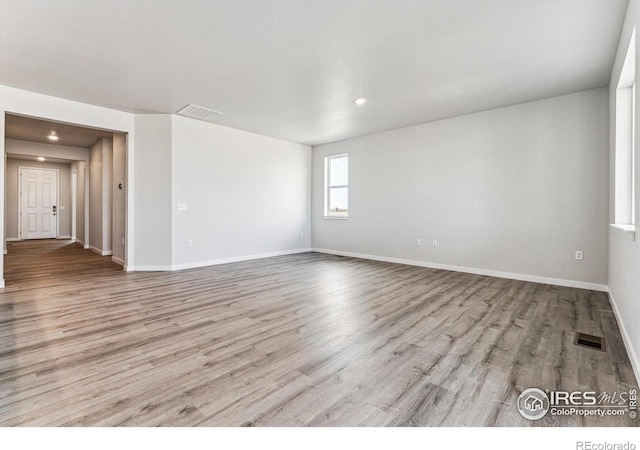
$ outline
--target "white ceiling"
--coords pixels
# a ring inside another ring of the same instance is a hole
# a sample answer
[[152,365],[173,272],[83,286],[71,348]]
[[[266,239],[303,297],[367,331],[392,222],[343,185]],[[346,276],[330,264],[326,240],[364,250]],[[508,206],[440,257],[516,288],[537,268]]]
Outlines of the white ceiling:
[[[0,1],[0,84],[133,112],[173,113],[190,102],[225,113],[215,123],[312,145],[607,85],[626,7],[627,0],[165,0],[55,1],[5,0]],[[370,100],[361,108],[351,102],[362,95]]]
[[[5,118],[5,138],[47,144],[84,148],[88,149],[101,138],[113,138],[113,132],[106,131],[48,121],[26,117],[7,114]],[[48,137],[53,131],[58,137],[58,141],[51,141]]]

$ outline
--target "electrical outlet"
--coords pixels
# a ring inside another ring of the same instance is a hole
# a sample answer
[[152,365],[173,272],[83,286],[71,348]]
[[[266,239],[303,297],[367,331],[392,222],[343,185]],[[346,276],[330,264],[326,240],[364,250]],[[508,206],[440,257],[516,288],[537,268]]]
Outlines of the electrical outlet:
[[422,244],[422,243],[421,239],[416,239],[416,246],[421,246]]
[[125,239],[123,236],[122,241],[122,245],[125,245]]
[[193,241],[190,239],[188,239],[187,242],[187,247],[192,247],[193,245]]
[[575,251],[575,259],[579,261],[582,261],[583,259],[583,251]]
[[304,232],[302,231],[300,231],[300,236],[301,238],[304,237]]
[[438,246],[438,242],[437,240],[433,240],[432,242],[432,246],[433,248],[437,248]]
[[179,203],[178,205],[177,203],[177,210],[180,211],[186,211],[187,209],[187,204],[183,203]]

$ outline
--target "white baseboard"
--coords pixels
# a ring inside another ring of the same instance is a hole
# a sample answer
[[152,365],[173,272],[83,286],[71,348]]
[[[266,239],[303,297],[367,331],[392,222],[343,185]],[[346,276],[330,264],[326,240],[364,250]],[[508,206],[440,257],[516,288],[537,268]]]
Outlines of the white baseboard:
[[112,256],[112,261],[122,266],[125,266],[125,261],[121,259],[114,256]]
[[70,240],[71,238],[71,236],[58,236],[57,240]]
[[171,265],[135,265],[137,266],[125,265],[124,270],[128,272],[142,272],[169,271],[173,270]]
[[640,384],[640,360],[633,346],[629,335],[626,328],[614,297],[610,291],[608,292],[611,305],[622,336],[623,340],[625,346],[633,368],[637,383]]
[[21,241],[21,239],[19,238],[6,238],[6,242],[14,242]]
[[394,258],[372,255],[348,252],[319,248],[310,249],[315,252],[365,259],[430,268],[444,270],[496,277],[531,282],[586,289],[604,292],[608,292],[607,286],[603,284],[543,277],[531,275],[512,273],[483,269],[427,262],[415,260],[411,260]]
[[93,246],[86,246],[85,244],[85,248],[87,248],[96,253],[102,256],[110,256],[112,255],[112,251],[104,251],[97,248]]
[[4,253],[5,255],[8,254],[8,250],[6,249],[4,249]]
[[5,288],[5,281],[4,279],[0,279],[0,288]]
[[300,248],[302,249],[297,249],[273,252],[218,259],[171,265],[147,265],[125,266],[125,271],[173,271],[197,268],[218,265],[251,260],[302,253],[311,251],[311,248]]

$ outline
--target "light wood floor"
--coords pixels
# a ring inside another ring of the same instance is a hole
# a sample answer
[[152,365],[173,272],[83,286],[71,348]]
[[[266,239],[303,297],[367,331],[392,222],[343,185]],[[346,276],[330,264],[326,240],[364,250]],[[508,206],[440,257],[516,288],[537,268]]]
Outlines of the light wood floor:
[[[606,294],[597,292],[311,253],[170,273],[126,273],[110,261],[66,241],[10,242],[5,264],[6,289],[0,293],[0,425],[152,425],[259,426],[274,425],[511,426],[638,425],[627,417],[591,418],[547,416],[536,423],[521,418],[514,405],[520,392],[529,387],[617,392],[637,386]],[[607,353],[572,345],[575,330],[606,336]]]

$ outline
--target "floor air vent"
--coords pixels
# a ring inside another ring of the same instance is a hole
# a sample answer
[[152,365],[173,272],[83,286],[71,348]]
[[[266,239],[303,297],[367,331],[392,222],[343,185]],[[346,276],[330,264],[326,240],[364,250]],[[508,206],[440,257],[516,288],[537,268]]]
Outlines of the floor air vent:
[[576,333],[576,338],[574,343],[579,346],[585,347],[602,351],[605,351],[605,343],[604,338],[597,336],[587,334],[583,333]]
[[206,108],[191,104],[189,104],[183,108],[178,111],[177,114],[203,121],[212,122],[214,118],[215,118],[223,113]]

